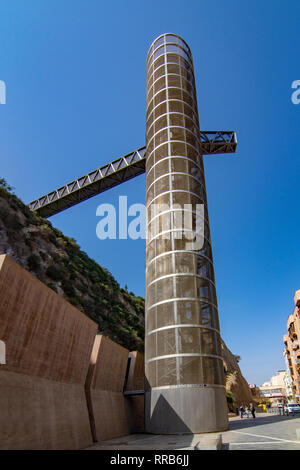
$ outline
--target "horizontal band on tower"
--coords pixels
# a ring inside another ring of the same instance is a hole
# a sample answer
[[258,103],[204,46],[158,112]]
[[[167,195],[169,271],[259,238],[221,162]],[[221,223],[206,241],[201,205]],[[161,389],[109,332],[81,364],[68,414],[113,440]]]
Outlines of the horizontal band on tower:
[[156,303],[149,306],[147,304],[146,309],[147,311],[160,305],[170,302],[179,301],[183,301],[187,302],[192,301],[197,301],[201,303],[206,303],[212,306],[217,310],[218,306],[206,298],[200,297],[183,297],[177,298],[179,297],[175,298],[172,298],[157,302]]
[[[199,199],[199,201],[201,201],[201,199],[199,195],[188,190],[170,190],[162,193],[157,196],[156,196],[147,204],[147,208],[148,210],[154,200],[164,195],[167,195],[173,193],[186,193],[190,195],[192,195]],[[201,202],[199,202],[199,204],[203,204],[205,203]]]
[[161,356],[156,356],[151,358],[146,361],[145,360],[145,364],[148,364],[155,361],[172,358],[191,357],[208,357],[221,360],[223,361],[223,357],[221,356],[211,354],[191,353],[180,353],[178,354],[173,354]]
[[152,218],[148,223],[147,221],[147,229],[153,222],[154,221],[159,217],[170,213],[179,212],[186,212],[190,213],[194,215],[198,215],[201,219],[203,221],[208,225],[208,220],[204,217],[200,217],[200,216],[195,209],[191,209],[193,210],[191,212],[190,209],[186,208],[174,208],[174,206],[170,206],[170,209],[160,212],[153,217]]
[[225,385],[217,384],[181,384],[179,385],[171,385],[163,386],[151,387],[151,390],[166,390],[170,389],[187,388],[225,388]]
[[151,187],[158,181],[163,178],[167,176],[178,175],[185,176],[193,179],[199,183],[203,189],[204,187],[203,182],[203,178],[202,180],[195,176],[185,172],[174,172],[172,171],[168,173],[165,173],[159,176],[148,186],[147,191],[148,192]]
[[[203,169],[199,166],[198,162],[189,157],[182,155],[167,155],[156,162],[149,168],[147,168],[147,173],[150,173],[155,166],[159,164],[164,160],[176,158],[177,159],[184,159],[194,164],[200,171],[202,176],[204,175],[203,173]],[[160,147],[167,144],[172,143],[183,143],[180,141],[168,141],[162,144],[161,144],[152,151],[149,156],[149,158],[147,154],[147,159],[148,157],[149,159],[153,152],[154,152]],[[199,152],[192,144],[188,144],[194,151],[198,153]]]
[[[158,238],[169,233],[172,234],[170,233],[176,232],[174,233],[181,232],[183,229],[184,233],[188,232],[189,233],[195,233],[195,230],[182,227],[181,228],[177,228],[164,231],[157,234],[152,238],[148,240],[148,237],[147,240],[146,246],[148,247],[150,244],[151,243]],[[210,240],[203,235],[203,236],[200,237],[205,241],[211,246],[211,244]],[[183,237],[179,238],[165,238],[163,239],[178,240],[183,239]],[[186,242],[188,243],[192,243],[196,241],[192,240],[189,240],[187,237]]]
[[[194,118],[190,117],[188,114],[180,112],[181,111],[169,111],[167,112],[162,114],[155,118],[149,127],[147,134],[148,134],[151,129],[152,126],[155,125],[156,121],[165,116],[166,117],[172,114],[179,115],[185,117],[189,119],[194,123]],[[181,99],[180,101],[179,99],[178,101],[182,103]],[[195,126],[197,126],[197,123],[195,123]],[[167,101],[169,101],[168,99]],[[162,130],[161,128],[160,130]]]
[[220,331],[217,329],[212,327],[206,326],[202,324],[172,324],[174,325],[170,325],[151,330],[145,335],[146,337],[151,335],[152,334],[157,332],[166,330],[170,329],[181,328],[193,328],[193,327],[197,328],[208,329],[220,334]]
[[[153,95],[146,104],[146,113],[153,100],[158,96],[158,94],[163,92],[163,91],[167,92],[167,91],[175,89],[175,90],[179,90],[187,94],[189,98],[191,98],[192,101],[194,106],[196,106],[196,96],[192,95],[186,90],[177,86],[168,86],[166,87],[161,89],[154,94]],[[187,102],[182,98],[178,99],[177,97],[177,100],[187,104],[189,103]],[[174,98],[170,97],[172,98],[168,98],[168,101],[170,101]],[[160,101],[159,104],[162,104],[163,101]]]
[[211,279],[201,275],[194,273],[188,272],[177,272],[179,273],[174,273],[165,275],[155,279],[150,282],[151,283],[146,284],[146,287],[149,287],[155,283],[161,280],[173,277],[176,277],[187,276],[205,280],[212,284],[215,288],[215,284]]
[[[190,108],[193,112],[193,113],[197,113],[196,112],[195,108],[188,103],[186,102],[184,102],[180,99],[176,98],[172,98],[170,99],[168,98],[164,100],[155,105],[149,114],[146,118],[146,121],[148,121],[152,113],[161,105],[170,102],[175,101],[181,103],[183,103]],[[155,121],[157,119],[156,117]]]
[[147,263],[149,267],[151,263],[157,260],[157,259],[167,255],[181,253],[187,254],[191,254],[202,258],[210,262],[211,266],[213,266],[212,260],[206,256],[198,253],[197,251],[187,250],[171,250],[173,251],[168,251],[160,254],[151,259],[152,260]]

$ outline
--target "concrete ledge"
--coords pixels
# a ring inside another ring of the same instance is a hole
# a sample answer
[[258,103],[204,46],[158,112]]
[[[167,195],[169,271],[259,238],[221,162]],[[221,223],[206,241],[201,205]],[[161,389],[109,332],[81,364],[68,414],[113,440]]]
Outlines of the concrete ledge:
[[219,435],[205,436],[201,437],[200,441],[196,444],[194,449],[197,450],[221,450],[222,448],[222,436],[220,433]]

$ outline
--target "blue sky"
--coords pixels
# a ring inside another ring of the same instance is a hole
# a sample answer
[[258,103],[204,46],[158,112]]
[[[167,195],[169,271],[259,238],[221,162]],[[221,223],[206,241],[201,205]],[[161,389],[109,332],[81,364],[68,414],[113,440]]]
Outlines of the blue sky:
[[[0,176],[5,177],[25,203],[145,144],[145,111],[146,57],[149,46],[158,35],[167,32],[177,33],[187,41],[193,53],[201,129],[237,130],[238,148],[236,155],[205,156],[206,179],[222,336],[231,350],[242,357],[241,368],[248,382],[260,384],[284,367],[282,336],[285,332],[287,318],[293,309],[293,292],[300,287],[299,212],[299,148],[300,106],[291,104],[292,82],[300,78],[299,54],[300,50],[300,1],[261,0],[161,1],[39,0],[0,0],[0,77],[7,85],[7,104],[0,106]],[[144,203],[145,178],[141,176],[51,218],[51,222],[67,235],[72,236],[91,257],[110,270],[120,284],[144,297],[144,240],[100,241],[96,236],[96,208],[101,203],[117,204],[119,195],[127,195],[130,203]]]

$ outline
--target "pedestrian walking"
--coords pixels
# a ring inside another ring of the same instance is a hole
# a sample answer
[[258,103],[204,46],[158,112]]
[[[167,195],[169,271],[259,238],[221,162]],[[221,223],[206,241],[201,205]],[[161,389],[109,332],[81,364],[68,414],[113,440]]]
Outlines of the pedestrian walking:
[[241,405],[239,409],[240,413],[240,417],[243,418],[244,410],[245,412],[243,405]]
[[255,408],[253,403],[252,403],[250,408],[251,412],[253,418],[255,418]]

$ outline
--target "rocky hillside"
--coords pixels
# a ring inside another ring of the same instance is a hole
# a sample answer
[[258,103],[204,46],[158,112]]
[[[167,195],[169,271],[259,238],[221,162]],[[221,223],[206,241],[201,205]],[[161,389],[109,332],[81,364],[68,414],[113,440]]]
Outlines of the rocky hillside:
[[[12,188],[0,177],[0,253],[7,253],[22,266],[96,322],[99,327],[99,331],[130,350],[138,350],[143,352],[144,342],[144,299],[122,289],[107,269],[101,267],[84,253],[72,238],[67,237],[47,220],[40,217],[31,212],[23,202],[12,193]],[[242,402],[246,403],[251,401],[251,393],[247,383],[241,372],[236,358],[222,342],[227,393],[238,403]]]
[[254,401],[249,387],[247,382],[243,376],[239,367],[238,362],[237,356],[233,355],[224,342],[222,341],[223,360],[225,372],[226,386],[226,390],[229,401],[231,396],[233,400],[233,409],[241,404],[249,404]]
[[23,202],[13,194],[11,189],[4,179],[0,179],[0,254],[7,253],[16,261],[43,282],[96,322],[99,326],[99,331],[130,350],[138,350],[143,352],[144,336],[144,299],[122,289],[107,269],[101,267],[84,253],[76,243],[74,239],[66,237],[47,220],[40,217],[31,212]]

